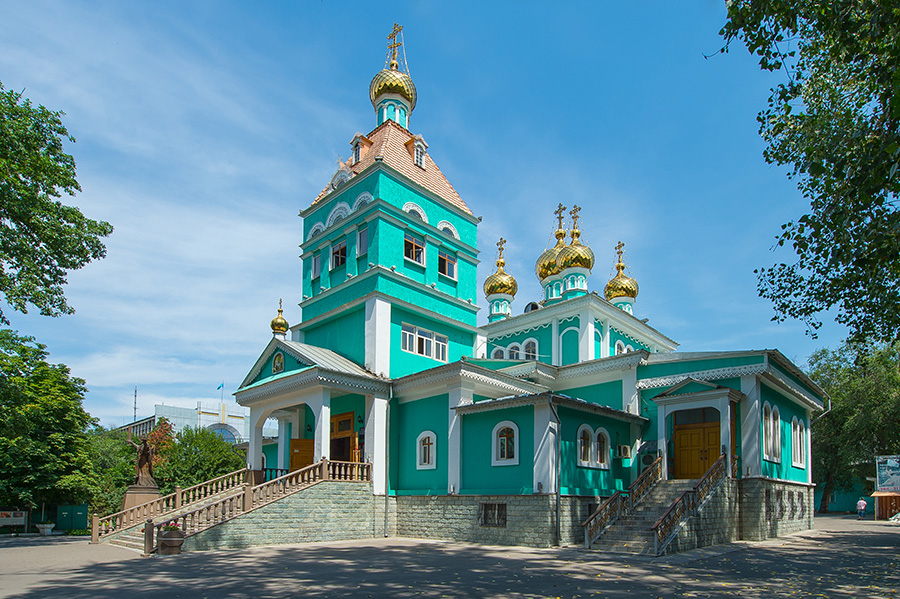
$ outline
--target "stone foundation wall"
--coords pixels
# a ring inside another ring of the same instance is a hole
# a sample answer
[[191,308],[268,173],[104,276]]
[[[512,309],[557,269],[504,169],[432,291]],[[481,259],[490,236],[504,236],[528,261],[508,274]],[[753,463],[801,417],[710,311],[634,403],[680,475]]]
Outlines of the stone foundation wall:
[[584,546],[584,530],[581,525],[592,513],[591,507],[596,507],[603,503],[607,498],[601,497],[563,496],[561,500],[560,518],[561,522],[560,546],[573,545]]
[[373,496],[371,483],[329,481],[318,484],[185,539],[183,551],[196,551],[292,543],[380,537],[384,536],[384,497]]
[[757,541],[813,528],[814,508],[814,487],[803,484],[752,478],[740,480],[741,492],[740,500],[741,522],[741,539]]
[[700,512],[687,520],[663,553],[669,554],[707,546],[727,543],[739,540],[741,536],[741,507],[739,482],[732,479],[726,479],[701,508]]

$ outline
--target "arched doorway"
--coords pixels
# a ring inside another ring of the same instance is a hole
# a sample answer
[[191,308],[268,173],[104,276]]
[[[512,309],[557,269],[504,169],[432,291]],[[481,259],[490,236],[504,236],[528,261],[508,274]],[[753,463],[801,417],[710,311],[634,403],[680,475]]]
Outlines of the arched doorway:
[[702,477],[719,456],[721,452],[720,415],[717,409],[710,407],[676,411],[673,415],[674,479],[697,479]]

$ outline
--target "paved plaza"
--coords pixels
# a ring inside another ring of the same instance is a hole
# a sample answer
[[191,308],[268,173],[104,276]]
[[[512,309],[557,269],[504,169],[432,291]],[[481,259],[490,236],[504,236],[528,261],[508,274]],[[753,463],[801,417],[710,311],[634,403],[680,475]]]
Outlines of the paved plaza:
[[405,539],[368,540],[282,546],[144,558],[135,552],[106,545],[93,546],[78,537],[0,539],[0,598],[125,598],[129,599],[332,597],[447,597],[581,598],[590,597],[641,599],[696,597],[800,598],[810,597],[878,599],[900,597],[900,526],[871,520],[859,522],[854,516],[817,517],[816,530],[762,543],[741,542],[657,559],[607,555],[575,549],[541,549],[494,547]]

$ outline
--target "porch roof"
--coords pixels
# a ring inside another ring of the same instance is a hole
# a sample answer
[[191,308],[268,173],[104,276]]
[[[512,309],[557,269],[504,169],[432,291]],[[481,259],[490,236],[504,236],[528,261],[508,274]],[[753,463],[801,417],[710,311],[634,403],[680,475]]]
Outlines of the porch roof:
[[548,402],[553,404],[600,415],[606,416],[613,419],[634,423],[643,424],[650,421],[646,418],[624,411],[564,395],[548,392],[543,393],[521,395],[482,400],[474,403],[457,406],[453,408],[457,413],[462,414],[497,410],[525,405],[534,405]]

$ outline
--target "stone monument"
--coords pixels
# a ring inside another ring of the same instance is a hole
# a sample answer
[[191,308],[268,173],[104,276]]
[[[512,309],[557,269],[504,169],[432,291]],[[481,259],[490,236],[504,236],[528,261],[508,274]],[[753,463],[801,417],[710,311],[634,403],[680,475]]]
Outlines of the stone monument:
[[125,494],[122,507],[123,511],[130,508],[159,498],[160,494],[157,483],[153,477],[153,467],[152,462],[155,449],[149,444],[147,435],[141,435],[139,444],[134,443],[129,436],[128,442],[135,448],[137,453],[136,466],[136,476],[134,484],[128,487]]

